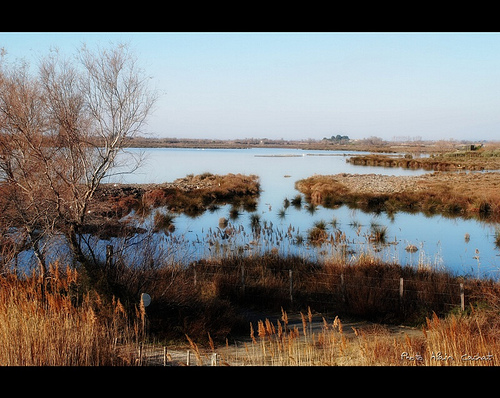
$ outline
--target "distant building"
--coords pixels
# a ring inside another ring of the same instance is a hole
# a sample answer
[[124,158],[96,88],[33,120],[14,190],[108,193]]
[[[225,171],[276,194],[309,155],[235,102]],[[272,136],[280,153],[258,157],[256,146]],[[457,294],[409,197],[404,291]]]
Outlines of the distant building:
[[468,144],[464,145],[462,145],[458,148],[461,150],[466,151],[474,151],[479,149],[482,148],[483,145],[481,144]]

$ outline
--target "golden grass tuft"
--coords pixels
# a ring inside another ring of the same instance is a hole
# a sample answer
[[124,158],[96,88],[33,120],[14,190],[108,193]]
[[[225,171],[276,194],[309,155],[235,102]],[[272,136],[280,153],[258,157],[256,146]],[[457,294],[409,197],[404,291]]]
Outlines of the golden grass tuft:
[[301,312],[302,332],[296,327],[283,329],[279,320],[276,327],[267,320],[258,322],[261,332],[256,339],[251,325],[251,333],[252,341],[245,345],[245,353],[236,355],[226,345],[226,351],[220,351],[228,365],[277,366],[454,366],[498,366],[500,351],[498,332],[487,326],[487,311],[474,311],[466,315],[450,315],[444,318],[439,318],[435,315],[427,320],[427,324],[420,332],[416,330],[406,333],[391,332],[387,326],[375,324],[360,325],[347,330],[338,316],[330,323],[323,317],[321,330],[313,332],[309,327],[313,321],[310,310],[307,317]]
[[130,321],[120,300],[114,299],[109,307],[95,291],[79,295],[76,285],[77,273],[70,269],[61,270],[57,264],[52,267],[51,277],[43,282],[37,277],[29,277],[21,278],[11,274],[0,275],[0,365],[9,366],[99,366],[134,364],[134,354],[128,354],[122,348],[136,341],[138,336],[133,333]]

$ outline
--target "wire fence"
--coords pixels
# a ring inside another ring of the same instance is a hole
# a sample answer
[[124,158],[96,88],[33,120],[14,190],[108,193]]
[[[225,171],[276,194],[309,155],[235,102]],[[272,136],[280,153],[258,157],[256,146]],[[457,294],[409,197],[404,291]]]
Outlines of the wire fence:
[[282,267],[276,268],[256,265],[250,266],[243,263],[237,266],[227,266],[208,264],[198,265],[191,267],[194,286],[211,286],[216,294],[242,302],[266,304],[281,303],[292,307],[306,304],[322,311],[341,310],[360,315],[390,313],[404,316],[422,309],[442,313],[458,307],[463,311],[473,298],[478,300],[479,292],[473,291],[474,283],[469,287],[465,279],[461,280],[446,274],[422,270],[405,271],[401,268],[363,267],[358,269],[354,266],[311,269],[295,269]]

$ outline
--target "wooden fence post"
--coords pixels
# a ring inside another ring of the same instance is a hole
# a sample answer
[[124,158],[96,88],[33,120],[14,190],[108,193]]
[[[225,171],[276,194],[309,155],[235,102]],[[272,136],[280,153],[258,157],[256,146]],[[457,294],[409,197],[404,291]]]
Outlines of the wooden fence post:
[[342,302],[345,303],[346,301],[346,290],[345,285],[344,274],[342,273],[340,274],[341,286]]
[[106,248],[106,266],[108,269],[112,266],[113,258],[113,246],[111,245],[107,245]]
[[211,366],[217,366],[217,359],[218,361],[217,353],[213,353],[211,359]]
[[464,311],[465,309],[465,303],[464,288],[464,284],[462,283],[460,283],[460,295],[461,307],[461,311]]
[[143,345],[141,341],[139,344],[139,353],[138,351],[139,357],[139,365],[142,366],[143,362],[142,364],[143,354]]
[[400,278],[399,285],[399,307],[401,311],[403,307],[404,287],[404,280],[401,276]]
[[242,265],[241,268],[241,277],[242,293],[243,297],[245,294],[245,272],[244,265]]

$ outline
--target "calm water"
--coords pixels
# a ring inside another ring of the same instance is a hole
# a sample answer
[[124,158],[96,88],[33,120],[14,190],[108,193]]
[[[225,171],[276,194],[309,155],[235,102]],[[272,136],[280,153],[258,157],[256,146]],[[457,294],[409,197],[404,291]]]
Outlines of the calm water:
[[[398,213],[391,218],[385,214],[377,215],[347,208],[329,209],[318,207],[314,213],[307,211],[304,200],[300,209],[290,206],[281,214],[285,198],[291,199],[300,193],[293,188],[295,181],[316,174],[354,173],[363,174],[371,173],[397,175],[419,175],[426,171],[389,168],[355,166],[345,162],[349,152],[313,151],[286,149],[156,149],[132,149],[131,152],[144,152],[146,160],[142,167],[133,174],[116,177],[112,181],[128,183],[154,183],[169,182],[187,175],[208,172],[215,174],[239,173],[259,175],[262,191],[256,212],[260,219],[260,223],[268,228],[260,237],[253,236],[250,222],[251,213],[243,212],[235,219],[230,219],[230,206],[224,206],[214,212],[206,212],[195,219],[181,214],[175,218],[175,233],[164,241],[174,239],[178,242],[184,242],[185,249],[178,254],[187,260],[213,254],[222,248],[215,242],[220,241],[219,218],[224,217],[228,219],[233,230],[239,231],[223,242],[226,250],[264,251],[273,249],[283,253],[296,253],[313,258],[317,256],[331,256],[336,249],[327,244],[318,249],[307,245],[307,232],[317,221],[325,221],[329,233],[339,230],[346,234],[351,256],[357,256],[363,251],[377,254],[385,259],[415,266],[424,263],[439,268],[445,268],[459,274],[497,278],[500,273],[500,251],[494,244],[495,225],[457,218],[449,219],[439,216],[429,217],[419,214]],[[392,243],[380,249],[366,241],[373,225],[387,228],[386,241]],[[409,243],[417,246],[419,250],[410,254],[404,249]],[[297,235],[304,237],[303,244],[297,244]],[[465,234],[470,234],[470,241],[465,241]]]

